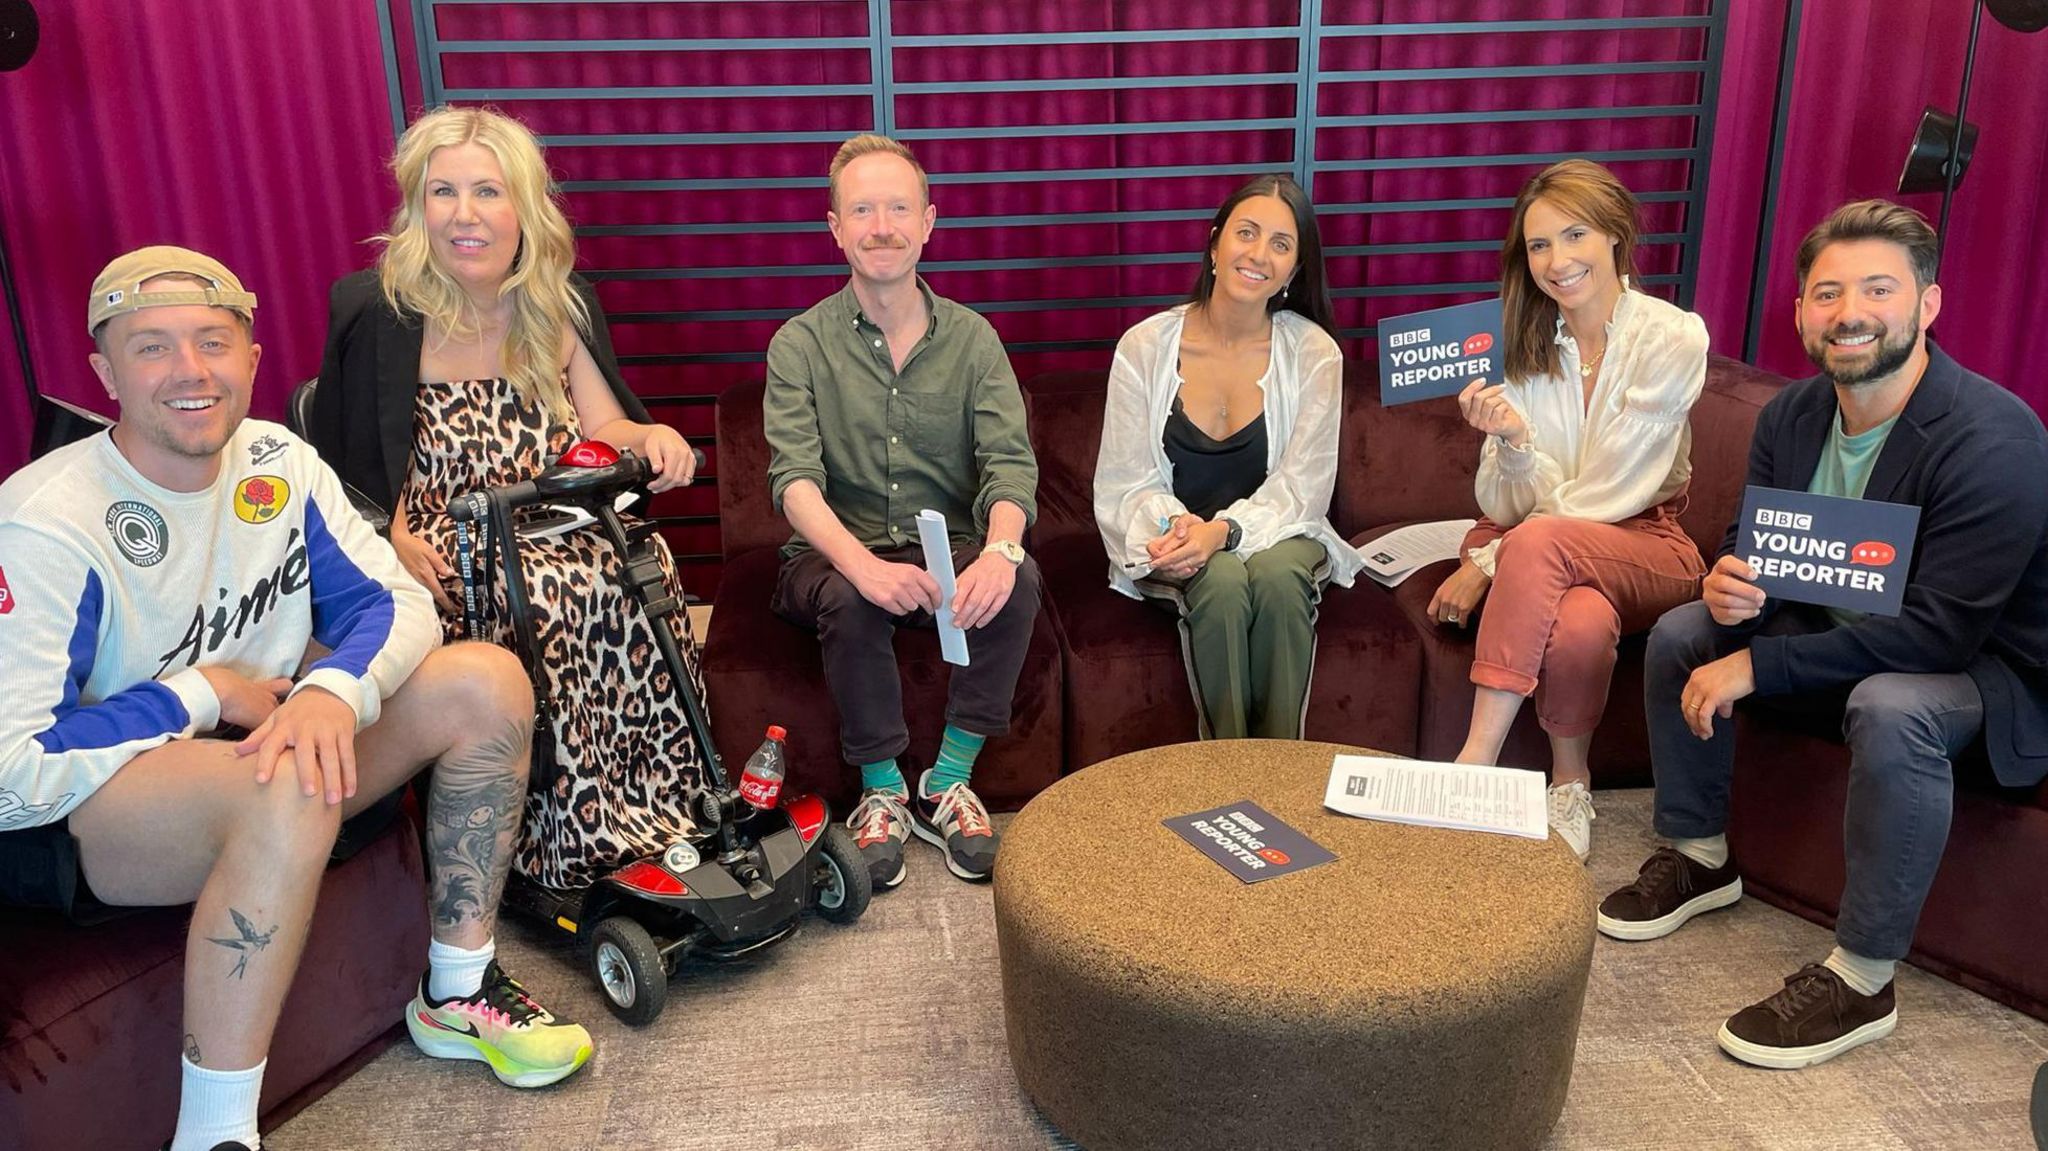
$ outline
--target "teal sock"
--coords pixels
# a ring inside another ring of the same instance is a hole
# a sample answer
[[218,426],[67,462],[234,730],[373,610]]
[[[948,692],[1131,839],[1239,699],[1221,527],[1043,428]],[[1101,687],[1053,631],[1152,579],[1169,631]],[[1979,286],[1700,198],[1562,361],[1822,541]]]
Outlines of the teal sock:
[[940,751],[930,773],[927,794],[935,795],[956,784],[964,784],[969,781],[974,761],[986,740],[985,736],[970,733],[949,724],[944,731]]
[[863,791],[890,791],[907,798],[909,789],[894,757],[874,763],[860,765]]

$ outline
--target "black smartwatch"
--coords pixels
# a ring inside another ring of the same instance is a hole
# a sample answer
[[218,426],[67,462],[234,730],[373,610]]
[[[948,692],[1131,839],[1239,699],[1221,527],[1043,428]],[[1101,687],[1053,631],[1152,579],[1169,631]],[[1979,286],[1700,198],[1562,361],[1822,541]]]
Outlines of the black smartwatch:
[[1242,536],[1242,527],[1235,521],[1226,517],[1220,521],[1226,525],[1227,532],[1223,547],[1226,552],[1235,552],[1240,544]]

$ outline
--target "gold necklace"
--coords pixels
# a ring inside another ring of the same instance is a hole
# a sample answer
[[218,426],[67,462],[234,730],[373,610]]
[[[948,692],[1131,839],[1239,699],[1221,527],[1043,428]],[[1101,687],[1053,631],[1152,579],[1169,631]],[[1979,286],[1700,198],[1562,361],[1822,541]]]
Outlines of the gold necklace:
[[1581,363],[1579,367],[1579,373],[1583,379],[1591,377],[1606,353],[1607,347],[1603,346],[1599,353]]

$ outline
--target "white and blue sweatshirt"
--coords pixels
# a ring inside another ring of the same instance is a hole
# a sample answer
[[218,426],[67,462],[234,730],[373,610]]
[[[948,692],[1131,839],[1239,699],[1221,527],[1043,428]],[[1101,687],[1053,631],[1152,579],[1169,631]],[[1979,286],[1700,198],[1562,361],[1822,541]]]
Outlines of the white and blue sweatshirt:
[[353,510],[336,475],[305,443],[277,424],[245,419],[223,451],[221,474],[208,489],[186,493],[166,490],[136,472],[105,432],[51,453],[0,483],[0,831],[49,823],[66,816],[139,752],[216,728],[220,703],[199,667],[223,666],[255,681],[296,675],[312,639],[328,649],[292,690],[318,685],[351,705],[364,728],[440,638],[430,595],[403,570],[390,546]]

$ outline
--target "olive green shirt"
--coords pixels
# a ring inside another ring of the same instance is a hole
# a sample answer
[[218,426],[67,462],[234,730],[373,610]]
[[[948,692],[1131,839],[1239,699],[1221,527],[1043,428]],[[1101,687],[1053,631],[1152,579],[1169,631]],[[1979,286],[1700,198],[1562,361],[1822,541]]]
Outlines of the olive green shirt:
[[[918,543],[915,515],[927,508],[943,513],[955,544],[978,543],[987,534],[989,507],[1008,499],[1034,520],[1037,466],[1030,446],[1021,394],[1004,348],[989,322],[962,305],[936,296],[920,278],[917,282],[930,314],[929,328],[896,372],[885,334],[864,316],[851,285],[782,325],[768,350],[763,429],[772,452],[768,475],[775,506],[781,511],[786,487],[800,478],[814,482],[844,528],[873,551]],[[782,551],[788,557],[809,547],[799,534]]]

